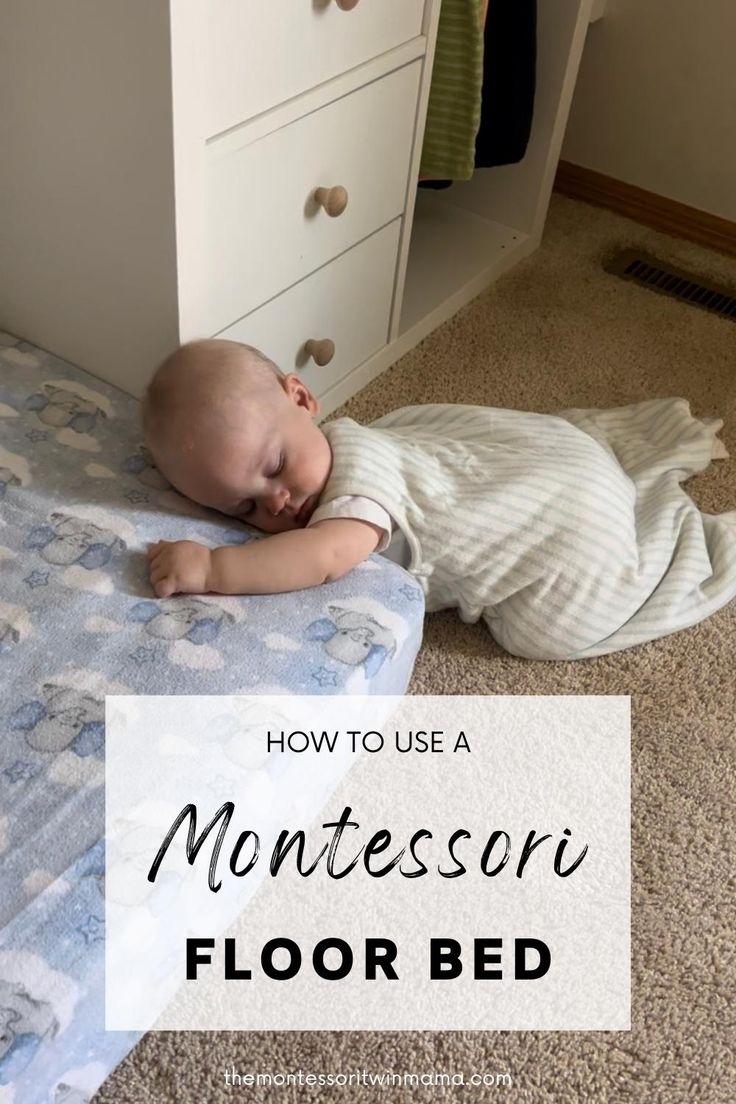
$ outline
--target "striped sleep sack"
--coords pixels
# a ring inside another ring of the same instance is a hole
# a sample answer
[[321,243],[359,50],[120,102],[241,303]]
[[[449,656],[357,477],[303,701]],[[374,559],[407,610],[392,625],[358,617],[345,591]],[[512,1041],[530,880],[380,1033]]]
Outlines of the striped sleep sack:
[[455,606],[468,623],[483,617],[497,642],[512,654],[539,659],[587,658],[626,648],[696,624],[736,597],[736,511],[718,516],[701,513],[679,484],[727,452],[717,436],[721,421],[694,419],[684,399],[659,399],[611,410],[569,410],[553,416],[483,407],[445,404],[405,407],[362,427],[347,417],[322,425],[333,451],[333,466],[321,503],[342,495],[363,495],[381,503],[404,533],[411,549],[410,572],[424,589],[428,612]]

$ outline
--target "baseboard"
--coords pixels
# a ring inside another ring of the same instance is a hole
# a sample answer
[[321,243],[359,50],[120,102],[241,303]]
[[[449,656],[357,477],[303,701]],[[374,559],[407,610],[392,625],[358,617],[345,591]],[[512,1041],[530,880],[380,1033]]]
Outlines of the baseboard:
[[592,170],[564,161],[560,161],[554,185],[556,191],[576,199],[607,208],[655,229],[686,239],[731,255],[736,255],[736,223],[656,194]]

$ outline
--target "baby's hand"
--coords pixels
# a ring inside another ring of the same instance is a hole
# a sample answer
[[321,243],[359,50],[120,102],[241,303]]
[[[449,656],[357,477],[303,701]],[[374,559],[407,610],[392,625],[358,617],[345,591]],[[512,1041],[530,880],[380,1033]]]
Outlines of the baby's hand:
[[202,594],[208,592],[211,567],[211,550],[196,542],[185,540],[173,542],[160,541],[150,547],[148,553],[150,580],[157,598],[166,598],[176,593]]

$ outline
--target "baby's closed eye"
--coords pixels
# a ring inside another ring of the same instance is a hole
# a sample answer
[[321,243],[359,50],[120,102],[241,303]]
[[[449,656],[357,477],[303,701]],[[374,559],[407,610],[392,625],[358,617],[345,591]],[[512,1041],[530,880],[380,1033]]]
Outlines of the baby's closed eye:
[[285,453],[282,452],[279,456],[275,469],[271,471],[269,478],[273,478],[281,473],[285,465]]

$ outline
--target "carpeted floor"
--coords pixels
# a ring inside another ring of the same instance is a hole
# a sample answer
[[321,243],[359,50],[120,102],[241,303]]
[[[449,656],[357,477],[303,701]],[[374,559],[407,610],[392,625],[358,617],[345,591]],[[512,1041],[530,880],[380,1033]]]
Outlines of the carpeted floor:
[[[295,1090],[225,1089],[222,1070],[233,1065],[242,1072],[304,1070],[486,1071],[511,1074],[513,1087],[468,1091],[472,1099],[504,1099],[525,1104],[639,1102],[730,1104],[736,1097],[736,973],[733,870],[736,725],[736,605],[688,631],[627,652],[576,663],[530,662],[502,654],[483,627],[464,625],[450,612],[430,616],[411,687],[413,693],[498,694],[632,694],[633,719],[633,1012],[631,1033],[520,1033],[272,1034],[175,1033],[148,1035],[95,1096],[96,1104],[201,1104],[241,1095],[241,1100],[296,1100]],[[696,414],[718,414],[726,421],[723,440],[736,457],[736,325],[604,274],[600,262],[618,248],[638,246],[698,274],[736,286],[736,262],[570,200],[554,196],[544,244],[537,253],[448,322],[340,411],[365,421],[406,403],[457,401],[547,411],[568,406],[613,406],[657,396],[685,395]],[[714,512],[736,507],[736,458],[715,465],[688,485],[701,508]],[[423,1088],[390,1091],[349,1089],[300,1091],[304,1098],[322,1101],[384,1099],[421,1101],[437,1099],[442,1090]]]

